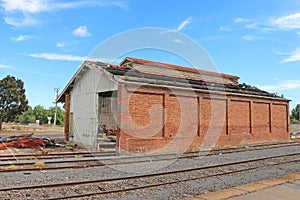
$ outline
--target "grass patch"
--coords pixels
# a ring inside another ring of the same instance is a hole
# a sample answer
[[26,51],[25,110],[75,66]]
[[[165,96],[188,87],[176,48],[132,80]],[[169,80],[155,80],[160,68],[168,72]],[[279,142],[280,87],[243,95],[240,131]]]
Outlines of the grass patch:
[[11,165],[7,166],[3,169],[8,170],[15,170],[19,169],[19,167],[15,165]]
[[40,161],[38,162],[37,162],[33,165],[36,167],[41,167],[45,166],[45,163]]

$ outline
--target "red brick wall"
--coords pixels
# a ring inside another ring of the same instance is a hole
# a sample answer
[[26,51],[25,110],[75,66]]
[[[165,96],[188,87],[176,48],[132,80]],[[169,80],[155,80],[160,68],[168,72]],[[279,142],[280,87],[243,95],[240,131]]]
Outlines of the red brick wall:
[[273,104],[272,107],[272,132],[277,133],[286,132],[287,130],[287,115],[285,115],[281,113],[286,113],[287,107],[286,109],[286,105],[278,104]]
[[230,129],[229,130],[229,134],[233,134],[250,133],[250,103],[249,101],[235,100],[231,100],[229,110],[229,125]]
[[152,89],[151,90],[147,88],[138,90],[134,88],[128,88],[123,85],[119,85],[118,100],[119,104],[118,125],[119,123],[117,142],[116,144],[118,149],[122,149],[119,151],[139,152],[143,152],[162,148],[164,144],[159,140],[164,139],[164,129],[165,113],[163,108],[165,100],[164,97],[165,96],[162,90]]
[[[130,94],[129,99],[129,115],[130,115],[133,127],[134,135],[138,137],[163,137],[163,130],[162,128],[164,123],[163,116],[164,118],[163,107],[164,95],[160,94],[156,94],[141,92],[135,92]],[[157,127],[162,127],[158,129]]]
[[177,137],[196,137],[198,134],[198,128],[199,114],[198,116],[199,111],[198,98],[196,97],[192,97],[176,96],[172,95],[167,98],[167,99],[165,108],[167,113],[166,116],[166,124],[165,129],[166,133],[166,137],[172,138],[176,136]]
[[205,97],[200,99],[201,104],[199,109],[200,113],[200,136],[206,136],[209,130],[212,132],[218,131],[222,134],[227,134],[227,128],[226,124],[227,120],[226,114],[227,104],[226,99],[216,98],[211,98],[207,96]]
[[218,146],[222,147],[261,142],[289,140],[288,119],[288,101],[281,101],[270,99],[228,95],[212,95],[208,93],[182,91],[150,87],[138,87],[119,85],[119,101],[120,105],[119,122],[119,128],[117,144],[121,152],[168,152],[173,151],[177,152],[196,151],[205,148]]
[[254,102],[253,105],[252,109],[253,121],[253,132],[258,133],[269,133],[270,131],[270,104],[268,103],[264,103]]
[[174,137],[179,130],[180,126],[181,113],[177,113],[173,111],[176,110],[180,110],[180,106],[179,99],[176,98],[176,96],[169,96],[168,100],[166,102],[166,108],[173,108],[171,109],[165,109],[166,113],[166,117],[165,130],[167,134],[165,134],[165,136],[170,138]]

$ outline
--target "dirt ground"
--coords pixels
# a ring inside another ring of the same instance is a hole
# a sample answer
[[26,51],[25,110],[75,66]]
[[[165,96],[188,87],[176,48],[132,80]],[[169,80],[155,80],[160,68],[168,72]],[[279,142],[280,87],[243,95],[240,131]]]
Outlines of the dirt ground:
[[86,151],[86,149],[78,144],[72,143],[64,143],[64,128],[60,126],[56,126],[42,125],[39,126],[33,125],[9,124],[5,123],[4,122],[2,131],[0,133],[0,138],[3,138],[14,135],[20,135],[34,133],[32,137],[41,138],[49,138],[55,140],[55,142],[61,145],[61,147],[57,146],[37,149],[23,148],[9,148],[4,150],[0,150],[0,155],[14,155],[31,154],[35,155],[38,154],[54,152],[75,152]]
[[64,127],[60,126],[48,125],[39,125],[39,126],[34,124],[30,125],[26,125],[9,123],[3,123],[2,132],[1,130],[0,134],[17,134],[36,133],[62,133],[62,135],[64,131]]

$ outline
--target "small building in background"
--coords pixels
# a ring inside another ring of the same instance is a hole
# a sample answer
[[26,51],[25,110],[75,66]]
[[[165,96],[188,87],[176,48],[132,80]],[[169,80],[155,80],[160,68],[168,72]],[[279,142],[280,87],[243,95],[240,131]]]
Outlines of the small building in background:
[[104,145],[103,141],[108,140],[115,145],[116,153],[130,153],[139,152],[148,153],[175,152],[179,153],[195,151],[217,147],[244,145],[255,143],[285,141],[290,140],[289,125],[289,100],[246,84],[238,83],[239,77],[231,75],[140,59],[134,58],[126,58],[118,65],[85,61],[58,97],[56,101],[65,103],[66,116],[65,121],[65,139],[94,147]]

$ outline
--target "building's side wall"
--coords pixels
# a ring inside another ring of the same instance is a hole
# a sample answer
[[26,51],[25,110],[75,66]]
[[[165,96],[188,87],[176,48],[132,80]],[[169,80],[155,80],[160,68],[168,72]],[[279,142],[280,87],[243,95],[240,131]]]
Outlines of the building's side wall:
[[74,121],[69,123],[72,123],[74,132],[69,134],[69,141],[79,142],[89,146],[97,146],[98,122],[98,93],[100,92],[116,90],[117,84],[111,81],[100,73],[99,71],[93,70],[87,70],[82,76],[76,80],[70,96],[70,112]]
[[119,119],[120,127],[119,132],[118,147],[120,152],[167,152],[174,151],[178,152],[193,151],[197,151],[201,149],[215,147],[234,146],[242,144],[265,142],[285,141],[289,139],[288,101],[284,101],[264,98],[259,98],[230,95],[212,95],[208,93],[191,92],[150,87],[142,87],[138,88],[131,86],[120,85],[119,90],[119,96],[120,108]]

